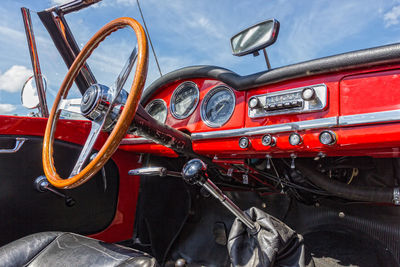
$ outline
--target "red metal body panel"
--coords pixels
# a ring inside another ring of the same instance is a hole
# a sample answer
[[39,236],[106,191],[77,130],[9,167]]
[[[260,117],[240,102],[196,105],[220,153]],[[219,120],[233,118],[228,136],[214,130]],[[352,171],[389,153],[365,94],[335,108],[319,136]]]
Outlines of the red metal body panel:
[[345,77],[340,83],[340,115],[350,115],[400,109],[400,70],[394,70],[354,75]]
[[379,126],[375,125],[343,128],[334,128],[330,129],[337,134],[337,143],[333,145],[322,145],[319,140],[319,135],[322,130],[311,130],[298,132],[303,139],[303,143],[297,146],[292,146],[289,142],[289,137],[290,133],[280,133],[274,135],[277,145],[273,147],[267,147],[261,144],[261,139],[262,135],[254,136],[250,138],[251,145],[246,149],[241,149],[238,144],[238,138],[228,138],[213,140],[209,140],[195,141],[193,147],[196,152],[208,155],[212,157],[216,156],[220,158],[260,158],[270,154],[276,157],[289,157],[292,152],[298,156],[307,157],[316,157],[320,151],[329,156],[342,156],[346,155],[359,156],[386,157],[398,157],[400,152],[400,134],[399,136],[400,123],[391,123],[384,126]]
[[[137,154],[129,153],[118,149],[112,157],[119,170],[120,179],[118,201],[115,217],[109,226],[104,231],[90,236],[108,242],[114,242],[128,239],[132,237],[133,231],[133,226],[137,200],[139,191],[140,178],[137,176],[128,176],[128,170],[137,168],[141,165],[137,162],[139,158]],[[45,118],[19,117],[11,116],[0,116],[0,132],[2,135],[29,136],[43,136],[47,121]],[[90,130],[89,122],[72,120],[59,120],[55,136],[56,139],[77,144],[83,145]],[[107,137],[107,133],[101,133],[95,145],[95,149],[99,149]]]

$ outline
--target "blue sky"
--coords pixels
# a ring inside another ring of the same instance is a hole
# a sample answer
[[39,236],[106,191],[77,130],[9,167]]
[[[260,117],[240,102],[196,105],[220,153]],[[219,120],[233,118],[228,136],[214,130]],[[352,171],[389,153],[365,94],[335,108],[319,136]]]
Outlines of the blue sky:
[[[359,49],[399,42],[400,36],[400,1],[382,0],[361,1],[339,0],[292,1],[286,0],[268,1],[254,0],[250,1],[214,0],[191,1],[187,0],[140,0],[142,9],[164,74],[178,68],[186,66],[204,64],[221,66],[232,70],[241,75],[245,75],[266,70],[265,62],[262,57],[245,56],[235,57],[231,55],[229,40],[232,35],[248,26],[272,17],[279,19],[281,26],[278,40],[268,51],[273,68],[321,57]],[[20,106],[20,89],[26,79],[31,73],[31,65],[20,10],[21,5],[32,9],[32,17],[42,71],[48,79],[48,101],[50,105],[67,70],[35,12],[66,1],[60,0],[3,0],[0,9],[0,97],[0,114],[13,114],[26,115],[30,111]],[[67,20],[78,42],[81,46],[103,25],[112,19],[123,16],[129,16],[141,20],[135,0],[104,0],[95,6],[67,16]],[[110,86],[118,74],[135,43],[132,32],[125,29],[108,38],[91,57],[89,63],[100,83]],[[151,54],[147,85],[159,77],[153,56]],[[78,96],[77,92],[72,92],[72,96]]]

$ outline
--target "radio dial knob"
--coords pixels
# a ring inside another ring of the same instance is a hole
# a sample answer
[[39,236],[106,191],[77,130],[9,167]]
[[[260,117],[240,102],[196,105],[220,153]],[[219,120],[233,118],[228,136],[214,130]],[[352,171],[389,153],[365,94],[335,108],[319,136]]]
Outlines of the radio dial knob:
[[314,88],[308,87],[310,88],[307,88],[303,89],[302,93],[301,95],[303,100],[308,101],[314,100],[316,97],[316,93]]
[[253,109],[259,106],[260,104],[260,102],[257,97],[254,97],[250,99],[249,102],[249,106],[252,110]]

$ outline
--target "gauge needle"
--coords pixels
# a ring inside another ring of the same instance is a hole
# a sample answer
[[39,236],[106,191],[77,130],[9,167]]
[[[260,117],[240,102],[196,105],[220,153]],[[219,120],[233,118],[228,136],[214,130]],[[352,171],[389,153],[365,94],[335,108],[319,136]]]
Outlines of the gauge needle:
[[216,115],[217,114],[224,108],[225,104],[226,103],[223,103],[220,108],[216,111]]

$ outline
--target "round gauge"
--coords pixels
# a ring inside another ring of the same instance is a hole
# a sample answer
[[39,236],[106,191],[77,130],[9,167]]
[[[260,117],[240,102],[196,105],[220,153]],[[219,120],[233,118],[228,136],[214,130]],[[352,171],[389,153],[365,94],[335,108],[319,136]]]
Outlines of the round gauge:
[[187,81],[179,85],[175,90],[171,98],[171,106],[170,104],[171,113],[174,117],[178,119],[182,119],[186,118],[193,113],[199,101],[199,90],[197,86],[194,82]]
[[162,123],[163,123],[166,121],[167,115],[167,107],[165,101],[164,101],[161,99],[156,99],[152,101],[145,107],[145,109],[149,114],[151,116],[158,121]]
[[225,86],[217,86],[209,91],[205,97],[202,103],[201,110],[201,117],[205,124],[211,127],[219,127],[225,124],[229,120],[233,113],[235,106],[235,96],[232,90]]

